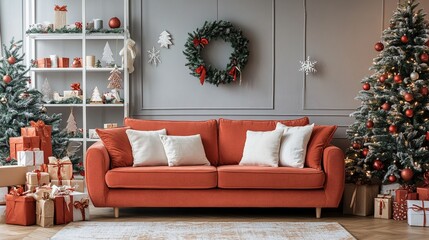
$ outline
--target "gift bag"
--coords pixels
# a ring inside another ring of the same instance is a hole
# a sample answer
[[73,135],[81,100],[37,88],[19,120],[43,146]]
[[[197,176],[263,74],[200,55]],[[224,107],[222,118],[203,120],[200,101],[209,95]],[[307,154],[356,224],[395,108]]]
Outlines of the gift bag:
[[54,225],[54,201],[50,199],[49,198],[49,193],[42,198],[44,199],[37,200],[36,205],[36,224],[43,227],[50,227]]
[[20,225],[25,226],[34,225],[36,222],[35,201],[32,196],[26,196],[21,187],[18,189],[14,188],[6,197],[6,223],[9,224]]
[[392,219],[392,196],[388,195],[379,194],[374,200],[374,218]]
[[21,134],[22,136],[31,137],[36,136],[40,138],[40,147],[37,148],[40,148],[44,153],[44,163],[48,163],[48,157],[53,155],[52,154],[52,144],[51,140],[52,126],[48,125],[47,125],[42,121],[40,120],[36,122],[32,121],[30,121],[30,123],[31,127],[29,127],[21,128]]
[[49,157],[48,171],[49,175],[52,180],[69,180],[73,179],[73,166],[71,160],[67,157],[62,158],[64,159],[58,159],[54,157]]
[[67,7],[66,5],[62,6],[55,5],[54,11],[54,28],[55,30],[60,29],[66,26],[67,24],[66,17],[67,11]]
[[374,199],[377,195],[379,191],[379,185],[366,185],[346,184],[343,196],[343,214],[352,214],[360,216],[365,216],[372,215],[374,211]]
[[393,219],[398,221],[407,220],[407,203],[406,201],[404,202],[393,202]]
[[19,151],[17,151],[17,161],[19,166],[40,166],[40,165],[44,164],[44,152],[39,150],[38,148],[34,148],[33,150]]
[[40,148],[40,138],[36,136],[24,137],[26,136],[22,136],[20,137],[13,137],[9,138],[10,153],[10,157],[14,159],[17,159],[17,152],[19,151],[23,151],[32,149],[36,148]]
[[423,226],[425,227],[429,226],[429,201],[413,200],[407,200],[407,204],[408,208],[407,214],[408,224],[411,226]]

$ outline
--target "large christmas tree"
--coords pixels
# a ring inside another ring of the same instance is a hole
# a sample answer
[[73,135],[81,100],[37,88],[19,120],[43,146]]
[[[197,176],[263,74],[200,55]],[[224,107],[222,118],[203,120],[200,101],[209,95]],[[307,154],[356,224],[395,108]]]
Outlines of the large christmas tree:
[[[0,165],[11,165],[16,164],[16,160],[10,158],[9,145],[9,138],[20,136],[20,131],[21,127],[29,126],[30,121],[42,120],[46,124],[52,126],[52,136],[53,154],[57,157],[62,157],[67,154],[65,150],[68,144],[67,133],[59,129],[61,118],[61,114],[47,115],[46,110],[42,104],[42,99],[43,95],[36,89],[29,88],[28,84],[30,80],[27,74],[29,70],[22,63],[25,55],[19,52],[22,46],[22,41],[15,42],[12,40],[10,46],[3,45],[3,57],[0,61],[0,154]],[[76,157],[73,161],[80,161]]]
[[352,143],[348,151],[346,162],[347,181],[360,184],[375,183],[400,183],[404,185],[411,185],[421,183],[423,174],[429,170],[429,106],[428,87],[429,83],[428,54],[429,50],[428,43],[429,35],[428,24],[422,10],[417,10],[418,4],[415,0],[410,0],[404,3],[399,3],[390,21],[390,27],[383,31],[382,41],[375,44],[375,50],[381,53],[374,59],[372,69],[374,73],[362,80],[363,88],[359,93],[357,99],[361,101],[361,106],[351,115],[357,119],[348,129],[347,134]]

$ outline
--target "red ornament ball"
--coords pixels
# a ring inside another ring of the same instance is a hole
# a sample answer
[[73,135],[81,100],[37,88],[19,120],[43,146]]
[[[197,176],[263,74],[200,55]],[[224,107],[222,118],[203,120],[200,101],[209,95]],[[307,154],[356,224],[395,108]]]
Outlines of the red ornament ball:
[[368,120],[366,124],[366,127],[370,129],[374,127],[374,122],[372,120]]
[[427,96],[429,92],[429,89],[427,87],[423,87],[420,89],[420,93],[425,96]]
[[81,176],[85,176],[85,170],[82,170],[79,172]]
[[377,159],[378,160],[375,160],[373,164],[373,168],[378,171],[383,169],[384,167],[384,165],[381,160]]
[[380,107],[385,111],[389,111],[391,107],[389,103],[385,102],[387,103],[385,103]]
[[405,35],[404,34],[401,38],[401,42],[404,43],[408,43],[409,40],[407,36]]
[[119,28],[121,26],[121,22],[119,18],[115,17],[114,17],[110,19],[109,22],[109,27],[112,28]]
[[9,84],[12,80],[12,79],[10,75],[7,75],[3,76],[3,81],[7,84]]
[[405,115],[410,118],[412,118],[414,115],[414,113],[412,109],[408,109],[405,111]]
[[425,137],[426,141],[429,141],[429,131],[427,131]]
[[384,75],[380,75],[379,80],[382,84],[383,83],[387,80],[388,77],[387,74],[382,74]]
[[353,149],[358,150],[356,149],[360,149],[360,147],[361,147],[359,143],[355,142],[352,144]]
[[388,129],[390,133],[392,133],[393,134],[397,132],[397,126],[395,125],[390,125]]
[[368,155],[369,151],[369,149],[368,148],[364,148],[362,151],[362,155],[365,157]]
[[369,83],[364,83],[362,87],[363,89],[363,90],[367,91],[371,89],[369,88],[371,88]]
[[423,62],[428,62],[429,60],[429,55],[426,53],[422,53],[420,56],[420,60]]
[[392,175],[389,176],[388,179],[390,183],[395,183],[397,180],[396,176],[392,174]]
[[374,45],[374,49],[379,52],[383,50],[384,48],[384,47],[383,43],[379,42],[378,42]]
[[10,56],[7,60],[9,64],[13,65],[14,64],[16,63],[16,58],[14,56]]
[[414,96],[410,93],[406,93],[404,96],[404,99],[408,102],[410,102],[414,100]]
[[394,78],[394,82],[397,83],[402,83],[402,76],[398,74],[399,75],[395,75]]
[[413,177],[414,175],[413,170],[409,169],[411,168],[405,168],[407,169],[403,169],[401,172],[401,178],[406,182],[410,181]]

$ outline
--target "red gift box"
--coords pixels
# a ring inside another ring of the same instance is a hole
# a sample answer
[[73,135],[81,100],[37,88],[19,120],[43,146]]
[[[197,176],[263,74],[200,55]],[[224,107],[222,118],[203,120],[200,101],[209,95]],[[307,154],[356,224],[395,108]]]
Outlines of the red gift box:
[[429,187],[419,187],[418,189],[417,187],[418,200],[422,200],[429,201]]
[[25,226],[34,225],[36,222],[36,203],[34,198],[30,196],[16,196],[9,194],[6,197],[6,223],[9,224],[20,225]]
[[17,159],[17,151],[20,151],[31,150],[35,148],[40,148],[40,138],[36,136],[32,136],[34,137],[13,137],[9,138],[10,152],[10,157],[14,159]]
[[59,59],[58,57],[58,67],[61,68],[69,68],[69,58],[60,57]]
[[30,137],[34,136],[38,136],[40,139],[40,148],[44,153],[44,161],[45,163],[49,163],[48,157],[53,155],[52,154],[52,144],[51,140],[52,126],[48,125],[47,125],[42,121],[40,120],[36,122],[30,120],[31,127],[29,127],[21,128],[21,135],[24,136]]
[[65,224],[69,223],[73,221],[73,207],[74,209],[73,202],[73,196],[69,195],[65,195],[63,196],[56,196],[54,199],[55,212],[54,216],[55,224],[58,225]]
[[394,202],[393,205],[393,220],[399,220],[397,221],[407,220],[407,210],[408,212],[407,206],[407,202],[405,201],[403,202]]
[[396,196],[395,197],[395,201],[399,203],[406,202],[406,200],[417,200],[417,193],[412,193],[408,191],[410,190],[402,189],[397,189],[395,192]]
[[37,59],[37,67],[40,68],[51,68],[51,59],[49,58],[39,58],[41,59]]

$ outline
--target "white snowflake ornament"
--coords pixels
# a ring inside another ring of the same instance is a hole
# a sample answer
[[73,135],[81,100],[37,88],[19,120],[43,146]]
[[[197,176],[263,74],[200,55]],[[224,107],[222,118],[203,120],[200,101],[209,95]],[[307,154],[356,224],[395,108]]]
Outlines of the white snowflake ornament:
[[146,52],[148,52],[148,59],[149,57],[148,63],[151,64],[155,65],[156,66],[159,64],[157,63],[161,63],[160,54],[160,50],[155,49],[155,47],[152,47],[152,49]]
[[160,35],[158,43],[159,43],[161,48],[163,47],[168,49],[170,45],[174,44],[170,41],[171,39],[171,37],[170,33],[165,30],[160,34]]
[[307,75],[310,73],[314,73],[318,71],[316,70],[315,65],[318,62],[316,61],[310,61],[310,56],[308,56],[306,61],[300,61],[301,67],[298,71],[305,72],[306,76]]

